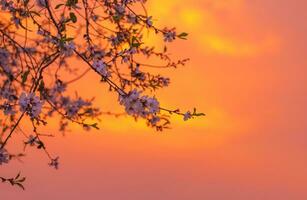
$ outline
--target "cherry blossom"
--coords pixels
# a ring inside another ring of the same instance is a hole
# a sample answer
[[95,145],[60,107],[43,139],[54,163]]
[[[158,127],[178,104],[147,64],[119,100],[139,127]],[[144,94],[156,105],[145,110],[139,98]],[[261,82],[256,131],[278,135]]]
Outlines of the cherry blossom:
[[58,169],[59,167],[59,157],[54,158],[56,159],[51,159],[51,163],[50,161],[49,166],[55,168],[53,169]]
[[192,115],[190,111],[187,111],[184,115],[184,121],[186,121],[192,118]]
[[10,159],[10,157],[6,149],[2,148],[1,150],[0,148],[0,165],[8,163]]
[[32,118],[37,118],[41,112],[42,107],[43,103],[38,96],[37,96],[33,93],[26,94],[24,91],[20,96],[19,99],[20,111],[25,112]]
[[110,76],[110,73],[108,71],[107,66],[103,61],[99,60],[95,61],[94,60],[93,66],[98,73],[104,77],[106,77]]

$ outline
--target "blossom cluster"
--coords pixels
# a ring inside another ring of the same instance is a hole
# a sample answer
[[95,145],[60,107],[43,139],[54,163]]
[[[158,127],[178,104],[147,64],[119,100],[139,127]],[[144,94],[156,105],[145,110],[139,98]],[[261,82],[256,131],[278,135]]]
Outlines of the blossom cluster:
[[143,117],[144,118],[149,115],[153,115],[159,112],[159,103],[157,99],[155,97],[141,96],[141,92],[135,89],[131,91],[126,95],[120,95],[119,98],[120,104],[125,106],[125,108],[126,112],[130,115]]
[[41,112],[43,104],[43,100],[42,102],[41,99],[33,93],[26,94],[24,91],[20,96],[19,99],[20,110],[21,112],[25,112],[32,118],[37,118]]
[[110,75],[110,71],[109,73],[107,64],[100,60],[96,60],[92,63],[94,64],[92,65],[97,72],[104,77],[109,77]]
[[[40,0],[14,1],[10,0],[0,0],[0,96],[1,124],[0,139],[0,165],[10,162],[11,157],[6,148],[7,143],[11,141],[15,132],[21,132],[26,139],[24,145],[43,149],[50,161],[49,165],[55,169],[59,168],[59,158],[49,153],[42,139],[51,135],[40,133],[40,125],[48,125],[49,120],[55,116],[59,118],[59,131],[65,132],[67,126],[72,123],[78,124],[87,130],[93,128],[98,129],[98,122],[102,114],[118,116],[120,114],[109,111],[102,111],[94,106],[94,98],[84,98],[76,91],[72,93],[70,85],[84,77],[89,73],[94,73],[101,78],[101,83],[108,85],[109,91],[119,96],[117,104],[124,107],[124,114],[143,119],[149,126],[161,131],[169,127],[171,115],[176,114],[187,120],[204,114],[193,111],[181,112],[177,109],[170,109],[163,107],[155,96],[155,92],[159,89],[169,86],[171,79],[161,74],[160,69],[176,68],[185,65],[188,59],[174,60],[168,50],[167,44],[178,39],[186,39],[187,33],[179,33],[176,28],[161,28],[156,26],[154,17],[149,15],[145,7],[146,0],[99,0],[85,1],[68,0],[62,1]],[[153,33],[164,40],[164,44],[160,48],[147,42],[148,31]],[[32,128],[33,132],[23,132],[21,123],[26,117],[30,123],[26,123]],[[96,121],[88,124],[87,121]]]

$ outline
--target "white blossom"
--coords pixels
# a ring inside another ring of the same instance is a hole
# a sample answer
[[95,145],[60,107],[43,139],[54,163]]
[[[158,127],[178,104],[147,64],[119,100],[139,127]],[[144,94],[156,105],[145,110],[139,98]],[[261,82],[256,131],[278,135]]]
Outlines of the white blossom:
[[145,103],[146,106],[150,114],[151,113],[157,113],[159,110],[159,103],[156,98],[152,97],[144,97]]
[[20,111],[25,112],[32,118],[37,118],[41,112],[42,107],[43,103],[37,95],[36,97],[34,93],[31,93],[27,94],[24,92],[20,95],[19,100]]
[[0,1],[1,7],[1,9],[4,11],[8,10],[12,10],[13,6],[13,1],[9,0],[2,0]]
[[155,125],[161,120],[160,117],[156,116],[153,116],[149,121],[150,124],[154,126]]
[[131,13],[130,12],[127,16],[127,19],[128,23],[135,24],[138,22],[136,15],[135,15]]
[[115,5],[115,9],[118,15],[124,15],[125,13],[125,7],[121,5]]
[[10,159],[10,155],[8,153],[6,149],[2,148],[1,150],[0,148],[0,165],[5,164],[3,163],[8,163]]
[[75,46],[74,42],[70,41],[71,42],[66,42],[64,45],[63,52],[65,56],[71,56],[73,53],[76,47]]
[[187,120],[192,118],[192,115],[190,111],[187,111],[184,115],[184,121],[188,121]]
[[16,112],[14,108],[10,103],[6,102],[5,101],[3,105],[0,105],[0,108],[3,109],[4,114],[7,115],[14,115]]
[[151,16],[147,17],[147,18],[145,22],[147,26],[148,27],[152,27],[153,23],[152,18],[152,16]]
[[31,145],[29,146],[34,146],[38,141],[38,140],[37,136],[30,135],[28,139],[25,143],[26,144]]
[[61,103],[63,107],[66,112],[66,115],[70,118],[75,118],[80,110],[82,108],[86,106],[90,106],[91,104],[90,102],[86,101],[82,100],[84,99],[79,98],[76,100],[72,100],[68,97],[62,97],[61,99]]
[[57,169],[59,168],[59,160],[58,162],[59,158],[59,157],[54,158],[56,159],[51,159],[51,163],[50,161],[49,166],[54,168]]
[[169,30],[165,29],[163,34],[164,38],[164,41],[167,42],[173,42],[171,41],[175,40],[176,36],[176,34],[175,30]]
[[108,68],[106,64],[105,62],[104,64],[104,62],[100,60],[95,60],[97,61],[94,61],[92,66],[93,66],[98,73],[104,77],[109,77],[110,75],[109,70],[108,72]]
[[47,3],[46,0],[36,0],[36,2],[38,6],[43,8],[46,7],[47,7]]
[[141,92],[140,92],[135,89],[131,91],[126,95],[125,96],[121,95],[119,100],[121,105],[124,105],[125,107],[126,112],[130,115],[144,117],[155,114],[155,113],[159,112],[159,103],[156,98],[152,97],[144,96],[140,96]]
[[4,98],[5,99],[10,100],[8,101],[12,101],[16,98],[15,95],[16,92],[15,91],[11,86],[12,85],[7,84],[3,84],[5,85],[1,88],[0,93],[0,99]]

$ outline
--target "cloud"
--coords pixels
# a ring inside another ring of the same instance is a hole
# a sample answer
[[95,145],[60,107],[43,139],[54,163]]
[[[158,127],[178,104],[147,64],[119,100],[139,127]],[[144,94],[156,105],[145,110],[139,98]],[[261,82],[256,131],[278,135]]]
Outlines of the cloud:
[[217,35],[206,35],[199,38],[200,44],[204,50],[208,53],[223,55],[234,56],[253,56],[261,54],[269,53],[277,51],[279,46],[279,41],[278,37],[274,36],[264,36],[256,41],[251,41],[236,39],[229,37],[225,37]]
[[244,0],[222,0],[218,1],[208,0],[202,1],[194,0],[189,4],[182,4],[177,0],[161,1],[163,0],[149,1],[149,8],[157,20],[157,25],[173,25],[177,27],[179,32],[185,31],[190,33],[190,41],[194,42],[199,46],[200,50],[206,53],[230,56],[253,56],[276,52],[280,48],[281,40],[277,33],[272,30],[267,30],[252,19],[246,9]]

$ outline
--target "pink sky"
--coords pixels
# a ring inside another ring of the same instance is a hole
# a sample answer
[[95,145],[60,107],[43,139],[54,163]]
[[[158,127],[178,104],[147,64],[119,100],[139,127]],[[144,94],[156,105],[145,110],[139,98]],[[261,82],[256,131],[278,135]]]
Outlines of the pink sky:
[[[61,170],[55,171],[49,168],[44,154],[34,149],[29,151],[23,163],[14,162],[10,165],[1,168],[0,175],[11,176],[20,171],[27,176],[26,191],[0,183],[0,199],[6,200],[61,199],[66,200],[97,199],[116,200],[296,200],[307,200],[307,119],[305,115],[307,108],[306,54],[307,50],[306,0],[168,0],[150,0],[149,10],[158,20],[154,23],[163,24],[175,24],[179,29],[190,33],[190,40],[180,41],[170,47],[176,55],[192,58],[190,64],[183,68],[162,72],[173,76],[172,85],[158,93],[162,103],[167,106],[177,106],[187,110],[196,105],[199,110],[206,112],[207,117],[184,123],[179,119],[174,119],[173,129],[162,133],[157,133],[147,128],[142,124],[136,124],[127,117],[117,119],[107,118],[102,123],[102,130],[84,134],[79,127],[73,127],[73,132],[64,137],[60,136],[48,141],[48,149],[61,157]],[[75,87],[85,94],[96,95],[97,89],[106,90],[103,86],[96,83],[91,74]],[[112,107],[112,95],[101,92],[96,101],[108,107]],[[85,85],[92,79],[95,90],[86,92]]]

